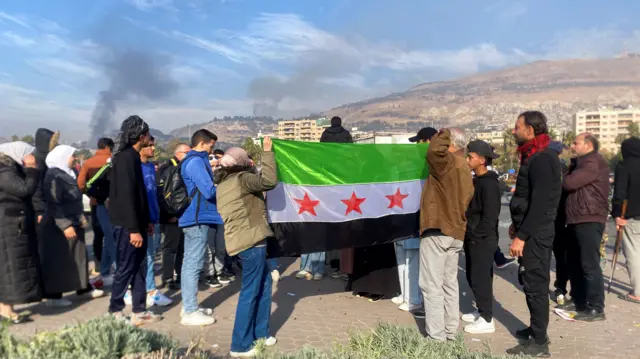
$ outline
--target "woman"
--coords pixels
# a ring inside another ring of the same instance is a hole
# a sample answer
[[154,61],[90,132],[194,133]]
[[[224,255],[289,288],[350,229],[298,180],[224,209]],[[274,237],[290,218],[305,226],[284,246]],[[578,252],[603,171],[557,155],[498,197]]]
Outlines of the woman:
[[23,142],[13,142],[0,145],[0,300],[0,321],[18,324],[27,321],[27,317],[22,316],[14,311],[13,305],[41,301],[40,269],[35,226],[35,214],[32,203],[32,197],[36,191],[39,177],[35,157],[31,154],[35,148]]
[[271,304],[272,282],[271,271],[267,262],[267,238],[274,236],[268,223],[264,196],[263,192],[275,188],[277,182],[275,158],[272,150],[272,143],[270,137],[264,137],[264,153],[262,157],[262,175],[256,173],[246,152],[240,148],[230,148],[220,160],[221,168],[215,172],[215,181],[217,185],[217,198],[218,208],[224,222],[226,248],[230,256],[238,256],[242,263],[242,284],[238,302],[231,344],[231,357],[255,357],[254,342],[259,339],[265,339],[268,347],[276,344],[276,339],[269,334],[269,320],[271,312]]
[[48,154],[45,161],[48,168],[42,187],[46,204],[46,209],[39,227],[39,244],[43,274],[43,284],[48,306],[63,307],[73,304],[68,300],[63,298],[61,293],[75,291],[80,296],[90,299],[104,296],[104,291],[93,289],[89,284],[89,275],[86,245],[84,236],[88,223],[84,215],[82,196],[76,181],[76,174],[73,169],[76,159],[74,155],[76,149],[66,145],[59,145]]

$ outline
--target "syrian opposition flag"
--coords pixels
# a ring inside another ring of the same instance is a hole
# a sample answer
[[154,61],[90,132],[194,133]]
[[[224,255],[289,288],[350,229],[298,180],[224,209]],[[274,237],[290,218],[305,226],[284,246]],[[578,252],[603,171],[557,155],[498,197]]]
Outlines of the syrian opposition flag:
[[319,143],[273,140],[279,183],[275,189],[267,193],[267,206],[269,219],[277,239],[269,243],[270,257],[295,256],[301,254],[380,244],[416,237],[418,233],[420,200],[423,185],[428,173],[425,157],[428,144],[349,144]]

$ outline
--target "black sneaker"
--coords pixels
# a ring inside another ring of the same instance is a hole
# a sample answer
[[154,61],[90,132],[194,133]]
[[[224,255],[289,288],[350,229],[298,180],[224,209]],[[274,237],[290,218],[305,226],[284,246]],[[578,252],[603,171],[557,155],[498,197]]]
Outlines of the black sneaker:
[[507,267],[512,264],[515,264],[516,260],[516,258],[505,258],[505,262],[496,265],[496,268],[499,269],[503,269]]
[[605,313],[594,309],[590,310],[584,311],[579,311],[574,318],[576,321],[593,322],[600,321],[604,321],[606,318]]
[[533,333],[531,327],[527,327],[527,328],[519,330],[516,330],[515,335],[516,338],[520,341],[528,341],[533,337]]
[[213,288],[218,288],[222,287],[222,285],[219,280],[215,277],[211,276],[207,276],[205,283],[210,287]]
[[223,273],[217,277],[218,282],[224,285],[231,283],[233,281],[228,274]]
[[527,343],[522,343],[513,348],[507,350],[506,352],[511,355],[520,355],[529,356],[537,358],[547,358],[551,357],[549,349],[549,342],[542,344],[538,344],[532,341],[528,341]]
[[420,309],[412,312],[410,313],[415,317],[413,318],[420,319],[424,319],[426,318],[426,314],[424,309]]

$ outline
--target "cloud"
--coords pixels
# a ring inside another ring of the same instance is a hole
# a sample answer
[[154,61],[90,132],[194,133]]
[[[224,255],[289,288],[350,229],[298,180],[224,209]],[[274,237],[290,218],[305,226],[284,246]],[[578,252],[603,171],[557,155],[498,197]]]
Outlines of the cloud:
[[26,28],[30,28],[30,25],[25,21],[15,16],[10,15],[4,12],[0,12],[0,22],[13,22],[13,23],[21,26]]
[[147,12],[158,8],[162,8],[170,10],[175,10],[173,0],[129,0],[130,4],[142,11]]
[[564,32],[555,36],[543,49],[546,53],[545,57],[550,59],[567,58],[601,58],[621,54],[625,49],[630,52],[640,52],[640,30],[630,30],[626,31],[615,27],[596,27],[588,29],[575,29]]
[[21,36],[10,31],[4,31],[0,36],[0,43],[19,47],[24,48],[29,48],[34,46],[38,43],[33,39]]
[[94,79],[100,76],[100,72],[93,67],[72,61],[56,58],[47,58],[45,59],[25,60],[28,64],[43,73],[56,77],[61,77],[66,78],[70,75],[75,76],[80,76],[86,78],[90,78]]
[[503,22],[510,22],[527,13],[528,9],[527,5],[522,1],[512,1],[503,0],[489,4],[481,12],[494,15],[497,19]]

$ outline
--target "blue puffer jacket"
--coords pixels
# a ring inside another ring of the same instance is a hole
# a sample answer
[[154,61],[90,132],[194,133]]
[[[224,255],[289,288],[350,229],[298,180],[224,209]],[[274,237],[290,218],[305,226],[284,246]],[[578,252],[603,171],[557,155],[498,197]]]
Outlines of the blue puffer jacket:
[[191,150],[183,161],[181,168],[181,175],[187,189],[187,193],[192,194],[197,187],[191,203],[179,220],[179,227],[188,227],[200,224],[223,224],[223,221],[217,209],[216,192],[216,187],[213,182],[213,174],[211,166],[209,162],[207,152],[199,152]]

